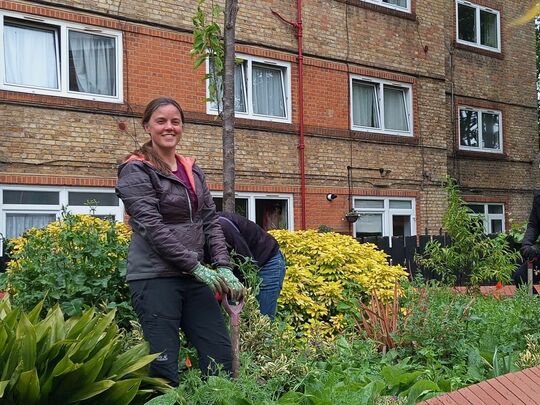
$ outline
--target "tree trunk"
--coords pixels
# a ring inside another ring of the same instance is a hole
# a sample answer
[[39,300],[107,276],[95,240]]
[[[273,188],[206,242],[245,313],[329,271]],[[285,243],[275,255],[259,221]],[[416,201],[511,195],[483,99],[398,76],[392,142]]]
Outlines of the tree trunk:
[[224,62],[223,85],[223,212],[235,212],[235,158],[234,125],[235,114],[234,107],[234,80],[235,58],[235,27],[238,8],[238,0],[226,0],[224,12]]

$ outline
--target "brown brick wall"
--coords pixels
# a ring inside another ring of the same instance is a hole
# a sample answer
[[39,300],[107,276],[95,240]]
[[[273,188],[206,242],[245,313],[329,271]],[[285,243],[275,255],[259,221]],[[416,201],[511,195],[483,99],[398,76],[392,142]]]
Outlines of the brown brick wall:
[[[308,228],[324,224],[348,233],[349,225],[342,217],[349,207],[347,166],[359,167],[353,171],[353,195],[403,195],[417,198],[417,231],[438,232],[446,202],[439,183],[447,173],[454,175],[466,189],[475,189],[488,198],[506,198],[508,217],[522,220],[527,217],[532,189],[540,187],[537,157],[534,40],[533,26],[511,27],[507,23],[525,11],[524,2],[487,0],[485,4],[501,10],[503,25],[501,55],[495,55],[468,48],[455,48],[455,2],[413,0],[413,14],[407,15],[353,0],[303,0],[303,13],[306,183],[306,213]],[[191,56],[191,19],[197,3],[193,1],[86,0],[46,2],[0,0],[0,8],[124,31],[124,104],[118,104],[0,91],[0,114],[4,120],[0,132],[0,182],[27,184],[112,184],[116,175],[116,162],[146,138],[139,124],[140,113],[150,99],[163,94],[174,96],[184,106],[188,122],[179,151],[197,157],[214,189],[221,189],[221,129],[214,117],[206,115],[203,69],[193,70]],[[300,227],[301,212],[298,149],[298,104],[295,31],[272,14],[272,9],[291,21],[296,18],[296,2],[255,0],[241,3],[237,26],[238,52],[291,62],[292,125],[239,119],[236,135],[237,190],[241,191],[294,193],[295,226]],[[412,83],[414,132],[412,138],[349,131],[349,73]],[[469,156],[456,151],[456,119],[451,110],[461,103],[478,106],[493,106],[503,112],[504,158],[486,160],[487,155]],[[332,203],[324,198],[328,191],[339,195]],[[381,177],[378,168],[390,169],[388,177]],[[118,128],[121,121],[128,126],[124,131]]]

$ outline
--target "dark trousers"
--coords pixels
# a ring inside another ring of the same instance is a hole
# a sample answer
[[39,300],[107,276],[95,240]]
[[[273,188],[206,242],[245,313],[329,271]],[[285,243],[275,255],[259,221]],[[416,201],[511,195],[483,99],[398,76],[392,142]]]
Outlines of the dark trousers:
[[227,372],[231,373],[232,363],[232,357],[230,337],[218,302],[207,285],[190,277],[181,277],[177,278],[161,278],[133,281],[129,282],[133,307],[137,314],[142,327],[145,339],[150,343],[150,353],[161,353],[159,357],[150,364],[150,375],[154,377],[160,377],[168,379],[173,386],[178,386],[179,382],[178,373],[178,363],[180,344],[178,329],[182,329],[190,343],[197,349],[199,357],[199,366],[203,374],[216,374],[218,363]]

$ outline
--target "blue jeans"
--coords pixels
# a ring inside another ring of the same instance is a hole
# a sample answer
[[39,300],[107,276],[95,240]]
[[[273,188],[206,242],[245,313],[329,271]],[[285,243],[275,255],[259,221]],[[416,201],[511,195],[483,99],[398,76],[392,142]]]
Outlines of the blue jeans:
[[277,307],[277,301],[282,287],[285,274],[285,258],[280,250],[276,255],[271,258],[265,265],[260,268],[259,273],[261,280],[261,284],[258,296],[257,297],[260,307],[260,314],[267,315],[273,320],[275,316]]

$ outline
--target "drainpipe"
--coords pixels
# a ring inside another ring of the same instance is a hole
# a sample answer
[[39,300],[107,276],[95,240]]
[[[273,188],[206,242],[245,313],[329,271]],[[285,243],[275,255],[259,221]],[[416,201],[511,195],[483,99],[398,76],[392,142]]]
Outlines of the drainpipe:
[[297,17],[296,21],[290,21],[281,16],[280,14],[272,10],[272,13],[284,22],[294,27],[296,31],[298,53],[297,57],[298,65],[298,97],[299,129],[299,142],[298,146],[299,154],[300,178],[301,206],[301,229],[306,229],[306,193],[305,170],[305,161],[304,152],[305,148],[304,137],[304,105],[303,82],[303,51],[302,38],[303,34],[302,17],[302,0],[297,0]]

